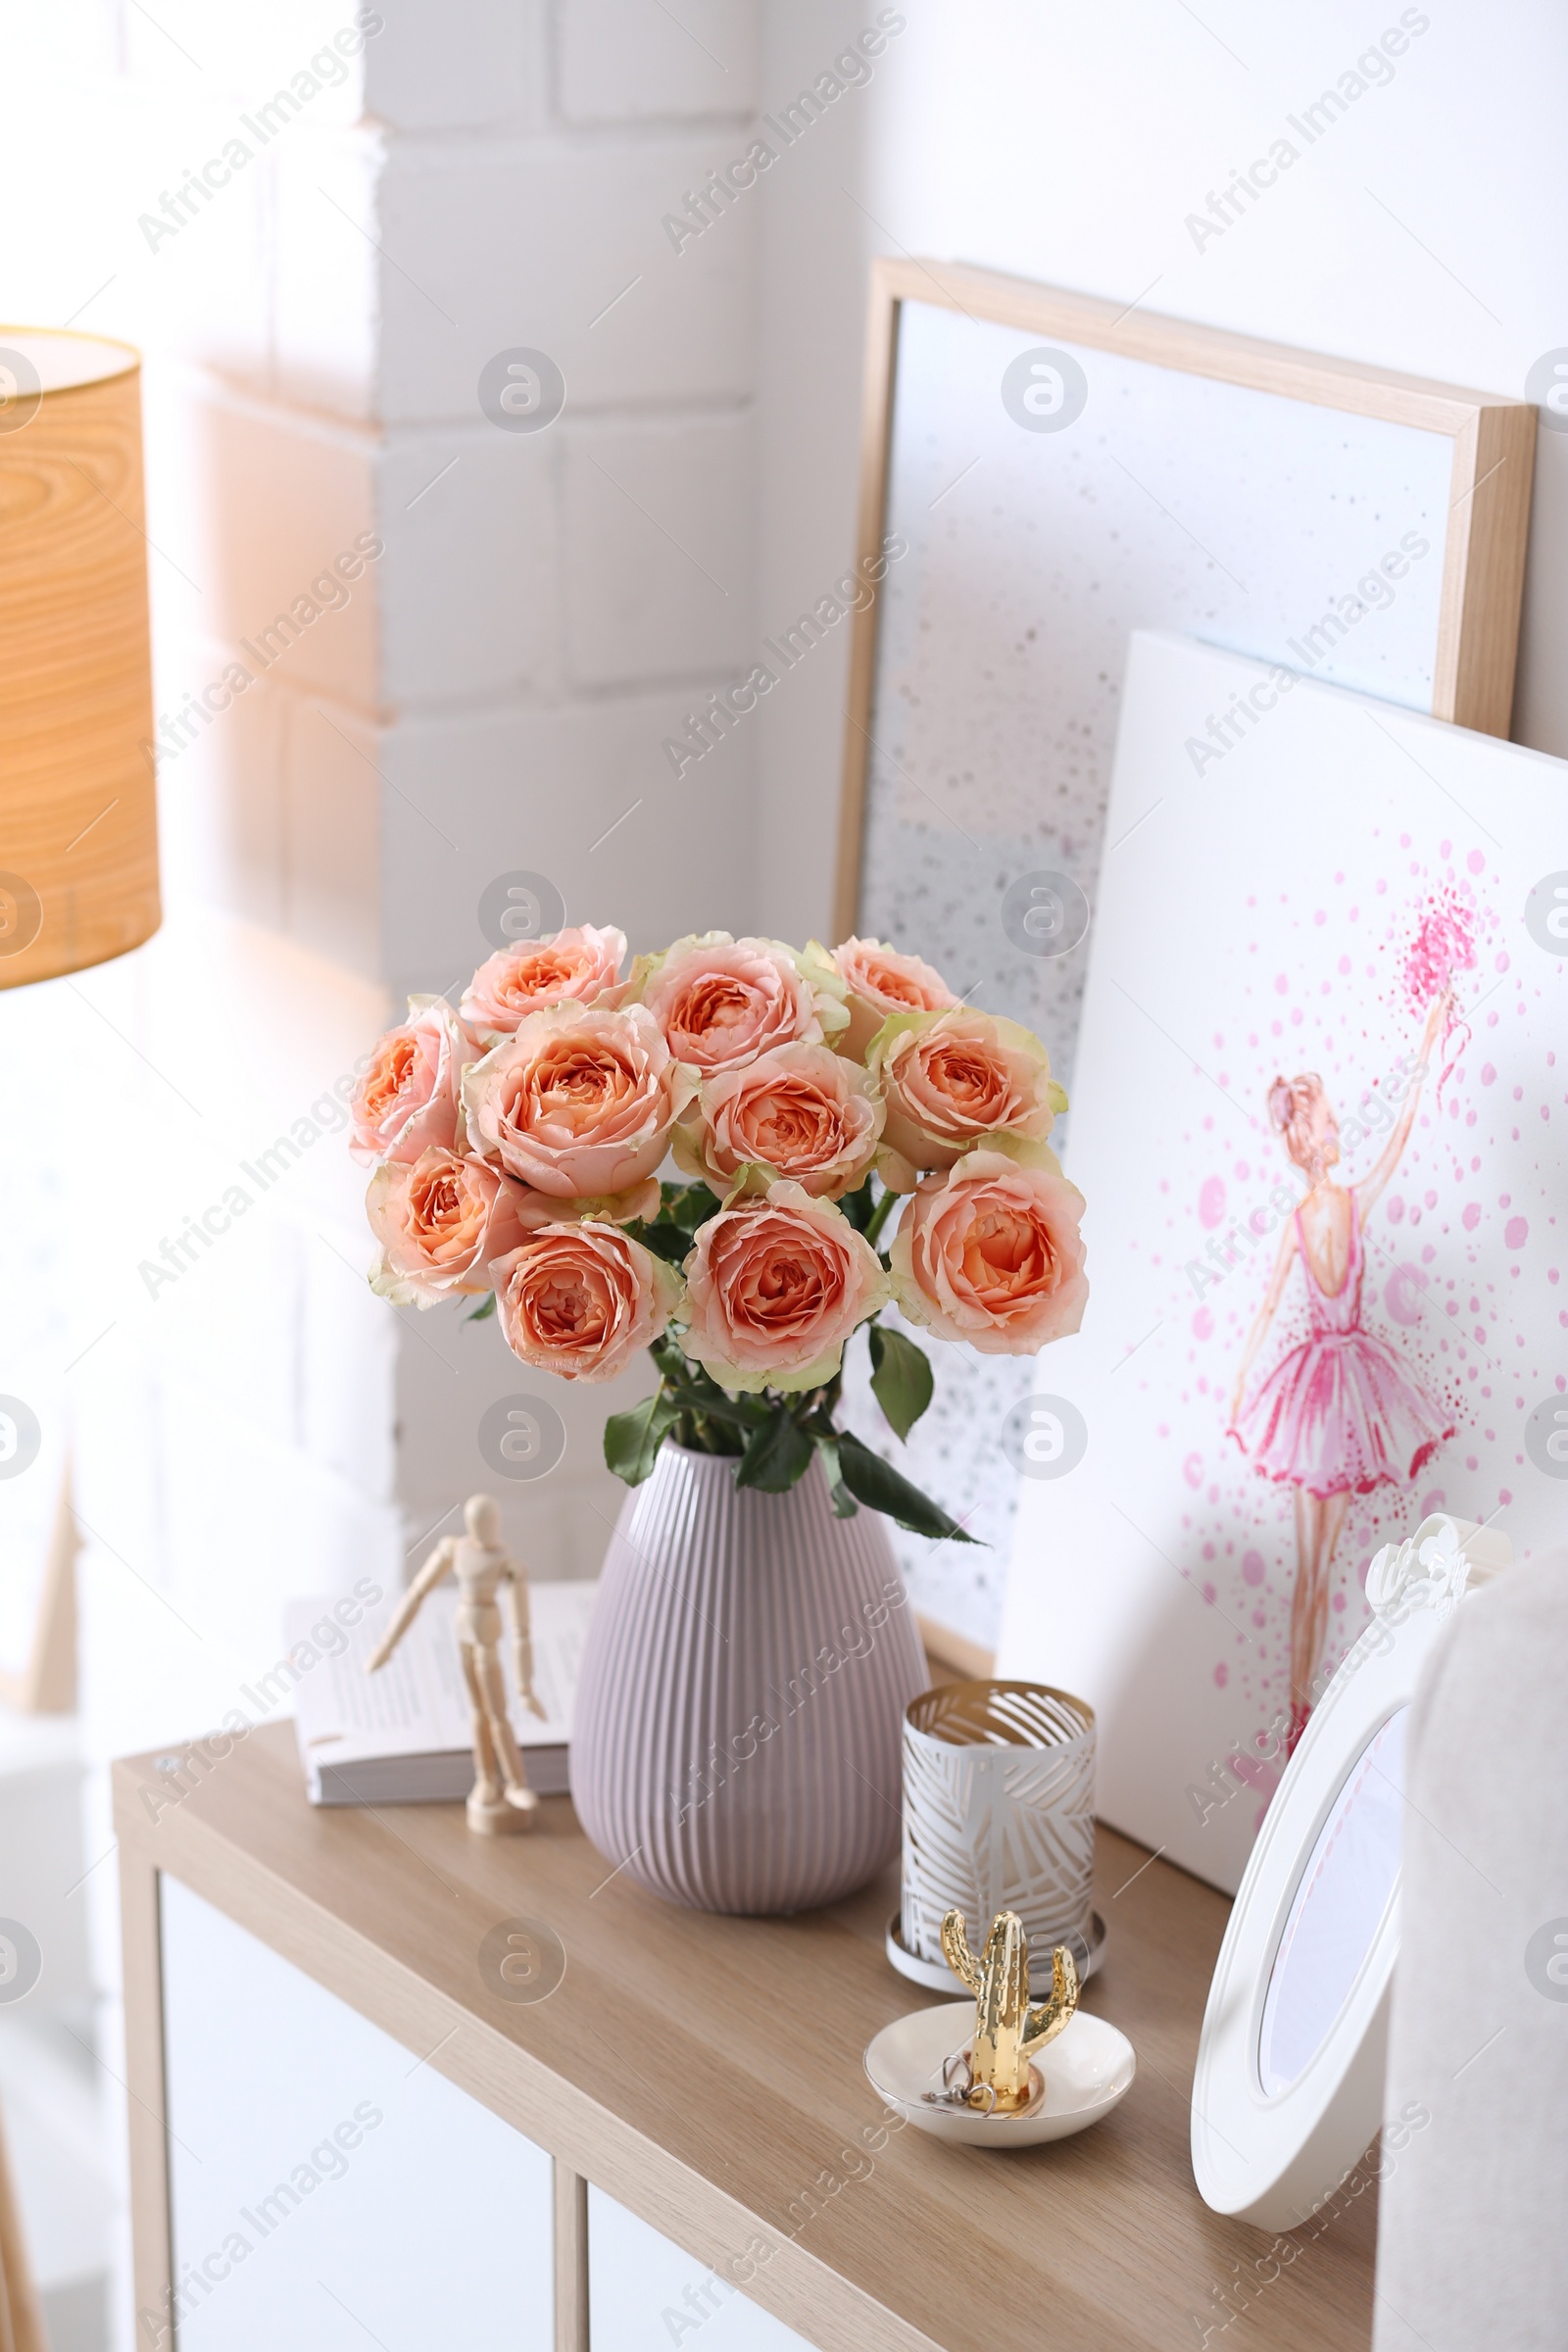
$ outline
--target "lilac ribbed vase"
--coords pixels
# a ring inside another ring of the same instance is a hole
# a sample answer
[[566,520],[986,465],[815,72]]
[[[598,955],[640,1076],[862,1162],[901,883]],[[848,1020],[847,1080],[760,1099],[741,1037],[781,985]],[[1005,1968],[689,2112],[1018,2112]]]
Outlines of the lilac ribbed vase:
[[784,1495],[736,1490],[732,1462],[664,1443],[651,1478],[627,1497],[609,1548],[581,1669],[571,1739],[571,1794],[584,1830],[605,1856],[653,1892],[701,1910],[755,1915],[789,1913],[824,1904],[861,1885],[899,1851],[902,1712],[928,1682],[923,1652],[881,1517],[865,1509],[847,1521],[834,1518],[819,1461]]

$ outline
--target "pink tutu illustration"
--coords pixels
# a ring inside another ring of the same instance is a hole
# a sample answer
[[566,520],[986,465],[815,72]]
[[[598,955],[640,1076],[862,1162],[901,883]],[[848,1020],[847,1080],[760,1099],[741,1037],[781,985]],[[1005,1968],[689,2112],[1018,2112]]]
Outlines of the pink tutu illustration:
[[[1369,1176],[1350,1188],[1333,1181],[1341,1157],[1339,1126],[1320,1078],[1313,1072],[1276,1081],[1269,1098],[1270,1116],[1293,1161],[1310,1179],[1310,1188],[1284,1228],[1264,1300],[1250,1332],[1231,1399],[1230,1429],[1261,1476],[1294,1488],[1298,1568],[1293,1601],[1290,1747],[1294,1749],[1315,1700],[1326,1636],[1331,1566],[1351,1498],[1386,1485],[1407,1487],[1455,1427],[1390,1346],[1362,1327],[1365,1220],[1396,1171],[1413,1124],[1423,1076],[1440,1027],[1449,1018],[1451,999],[1446,991],[1431,1004],[1419,1066],[1385,1149]],[[1298,1260],[1311,1323],[1309,1336],[1250,1383],[1253,1365]]]

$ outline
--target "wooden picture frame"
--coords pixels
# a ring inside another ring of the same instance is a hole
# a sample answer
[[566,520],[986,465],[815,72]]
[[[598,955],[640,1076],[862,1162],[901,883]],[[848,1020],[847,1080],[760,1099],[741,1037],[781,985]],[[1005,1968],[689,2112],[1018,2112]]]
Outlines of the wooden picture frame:
[[[1482,732],[1506,736],[1510,720],[1537,425],[1534,405],[1218,330],[960,264],[878,256],[872,263],[862,410],[860,486],[856,554],[868,575],[880,551],[888,494],[901,311],[905,303],[922,303],[1119,357],[1446,436],[1452,441],[1448,532],[1443,555],[1438,654],[1431,714]],[[840,816],[833,936],[854,932],[859,901],[875,678],[883,600],[878,597],[855,613]]]

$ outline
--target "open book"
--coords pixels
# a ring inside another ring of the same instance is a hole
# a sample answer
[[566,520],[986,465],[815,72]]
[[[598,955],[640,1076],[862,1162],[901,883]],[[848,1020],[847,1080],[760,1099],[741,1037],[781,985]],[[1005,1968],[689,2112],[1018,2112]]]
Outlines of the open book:
[[[401,1595],[374,1606],[347,1635],[346,1650],[313,1668],[294,1690],[295,1726],[310,1800],[321,1804],[372,1804],[463,1800],[474,1784],[470,1711],[454,1631],[458,1589],[450,1581],[429,1593],[391,1660],[371,1677],[365,1668]],[[510,1634],[504,1635],[501,1649],[513,1722],[529,1783],[541,1794],[566,1793],[571,1711],[587,1626],[598,1588],[596,1582],[553,1582],[529,1586],[535,1693],[546,1714],[544,1722],[521,1706],[515,1690]],[[306,1639],[331,1603],[301,1597],[285,1605],[285,1639],[291,1644]]]

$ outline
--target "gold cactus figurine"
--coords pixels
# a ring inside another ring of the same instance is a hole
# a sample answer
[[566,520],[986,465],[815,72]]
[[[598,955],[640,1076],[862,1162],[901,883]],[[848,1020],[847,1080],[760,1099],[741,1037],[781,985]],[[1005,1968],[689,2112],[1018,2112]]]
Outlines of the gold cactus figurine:
[[1012,2114],[1027,2106],[1031,2098],[1030,2058],[1066,2027],[1079,2002],[1079,1978],[1070,1950],[1058,1945],[1054,1949],[1052,1994],[1041,2007],[1030,2009],[1028,1941],[1017,1914],[1004,1910],[994,1919],[982,1955],[977,1959],[967,1944],[965,1917],[955,1907],[941,1921],[941,1941],[948,1965],[976,1997],[976,2018],[967,2104],[992,2113]]

